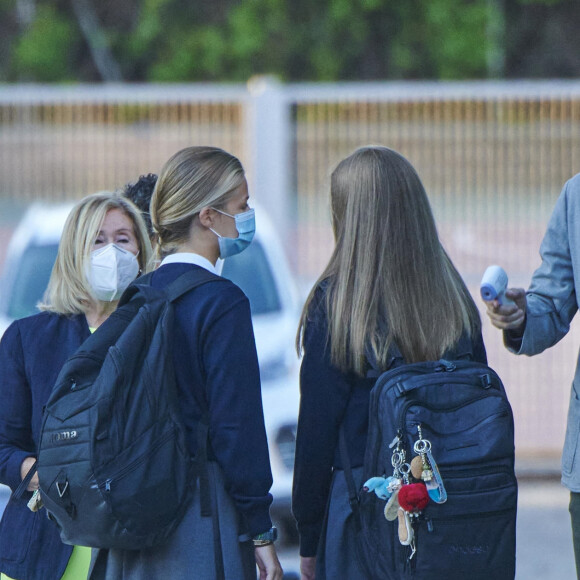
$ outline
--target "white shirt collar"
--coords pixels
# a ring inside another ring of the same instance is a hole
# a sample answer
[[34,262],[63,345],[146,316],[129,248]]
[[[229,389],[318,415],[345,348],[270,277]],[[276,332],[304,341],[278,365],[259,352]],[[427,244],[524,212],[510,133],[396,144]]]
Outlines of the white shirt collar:
[[162,260],[160,266],[173,263],[187,263],[197,265],[217,275],[218,273],[215,267],[209,260],[202,256],[194,253],[186,252],[180,252],[178,253],[170,254]]

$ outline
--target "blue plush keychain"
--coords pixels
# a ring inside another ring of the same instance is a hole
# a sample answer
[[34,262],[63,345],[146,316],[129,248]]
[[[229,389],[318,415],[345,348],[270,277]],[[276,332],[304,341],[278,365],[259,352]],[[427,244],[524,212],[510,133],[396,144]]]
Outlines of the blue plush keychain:
[[396,489],[399,489],[401,485],[401,480],[392,476],[386,477],[373,477],[363,484],[363,490],[366,492],[374,491],[378,498],[384,500],[388,500]]

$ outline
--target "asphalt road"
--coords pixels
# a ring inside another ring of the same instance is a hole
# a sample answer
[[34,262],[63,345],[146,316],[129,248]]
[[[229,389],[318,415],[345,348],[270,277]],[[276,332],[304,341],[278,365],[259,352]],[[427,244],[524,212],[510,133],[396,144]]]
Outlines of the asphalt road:
[[[555,480],[546,481],[539,479],[531,480],[520,481],[517,532],[517,567],[516,580],[574,580],[576,576],[568,511],[568,503],[569,493]],[[299,561],[296,546],[280,546],[279,551],[282,564],[289,579],[298,577]],[[8,498],[7,488],[0,488],[0,511],[2,511]]]

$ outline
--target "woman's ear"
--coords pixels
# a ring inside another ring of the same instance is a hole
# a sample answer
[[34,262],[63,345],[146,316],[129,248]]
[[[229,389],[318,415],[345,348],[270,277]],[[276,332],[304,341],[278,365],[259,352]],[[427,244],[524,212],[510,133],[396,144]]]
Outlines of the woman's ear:
[[207,228],[210,228],[214,226],[214,210],[209,207],[204,207],[199,213],[199,218],[201,225]]

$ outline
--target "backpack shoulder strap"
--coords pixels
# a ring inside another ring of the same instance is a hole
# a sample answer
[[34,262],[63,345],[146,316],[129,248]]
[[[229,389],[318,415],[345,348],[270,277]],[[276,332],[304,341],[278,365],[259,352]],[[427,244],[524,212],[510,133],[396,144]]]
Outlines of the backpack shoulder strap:
[[37,470],[37,460],[35,460],[33,464],[29,470],[27,474],[12,494],[12,498],[19,499],[27,490],[28,485],[33,477]]
[[[204,268],[198,268],[188,271],[181,275],[171,283],[164,289],[169,301],[173,302],[181,296],[194,288],[209,282],[218,281],[223,281],[223,278],[210,272]],[[130,302],[135,295],[144,291],[144,287],[150,288],[154,272],[149,272],[133,281],[122,295],[118,306],[122,306]]]
[[193,289],[209,282],[225,281],[223,278],[201,267],[188,271],[181,275],[169,285],[165,290],[170,302],[173,302],[186,293]]

